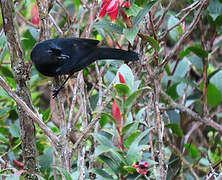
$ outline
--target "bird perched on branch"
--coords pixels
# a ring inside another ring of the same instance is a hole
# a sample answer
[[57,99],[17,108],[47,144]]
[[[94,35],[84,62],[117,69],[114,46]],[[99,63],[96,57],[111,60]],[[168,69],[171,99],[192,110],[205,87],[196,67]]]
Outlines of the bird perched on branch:
[[97,46],[100,41],[90,39],[74,38],[58,38],[56,39],[52,39],[40,42],[36,44],[31,53],[31,59],[37,70],[42,74],[46,76],[54,77],[60,75],[69,75],[60,87],[54,90],[53,91],[53,97],[56,97],[59,92],[63,87],[69,78],[76,72],[81,70],[97,60],[112,59],[116,60],[135,61],[139,59],[138,54],[132,51],[127,51],[119,49],[111,48],[103,48]]

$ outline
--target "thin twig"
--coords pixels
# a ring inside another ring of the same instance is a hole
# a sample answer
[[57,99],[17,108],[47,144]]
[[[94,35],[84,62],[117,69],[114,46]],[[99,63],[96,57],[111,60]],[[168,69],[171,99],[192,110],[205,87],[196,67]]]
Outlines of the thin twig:
[[49,16],[49,17],[54,25],[57,31],[59,32],[60,36],[62,36],[63,38],[64,34],[63,32],[57,24],[55,20],[54,19],[50,13]]
[[199,1],[195,1],[194,3],[183,9],[175,16],[178,17],[183,13],[187,11],[188,11],[193,8],[201,2],[202,1],[197,0]]
[[[107,99],[98,107],[97,105],[97,109],[94,111],[97,113],[85,130],[83,131],[81,135],[77,140],[72,149],[72,153],[74,152],[83,140],[85,137],[98,121],[102,112],[107,105],[112,99],[112,96],[108,96]],[[106,90],[104,91],[103,95],[106,96],[107,96],[108,92],[109,92],[113,85],[111,82],[110,84]],[[113,82],[117,81],[116,80],[116,78],[114,78]]]
[[159,29],[160,25],[163,23],[163,19],[164,20],[166,15],[170,8],[172,4],[175,0],[171,0],[166,8],[165,7],[162,15],[159,20],[155,25],[155,30]]
[[[203,115],[205,116],[209,114],[208,112],[207,101],[207,72],[208,64],[208,60],[207,58],[203,58],[202,60],[203,66],[203,99],[202,97],[203,101]],[[203,30],[202,18],[200,18],[199,21],[199,27],[201,35],[201,43],[204,50],[207,50],[207,44],[205,40],[205,35],[203,34],[205,34]]]
[[159,41],[162,41],[167,35],[171,30],[178,26],[184,21],[187,16],[191,14],[191,12],[192,12],[197,8],[199,7],[199,5],[197,6],[192,8],[179,20],[180,21],[168,29],[166,31],[163,36],[160,37]]
[[56,0],[57,4],[62,8],[68,18],[68,22],[71,22],[72,18],[72,16],[70,14],[63,5],[60,1],[61,0]]
[[155,76],[159,76],[160,72],[162,72],[165,66],[169,61],[174,54],[175,54],[182,44],[191,33],[195,27],[196,25],[199,21],[202,11],[203,11],[206,4],[207,1],[208,3],[208,0],[204,0],[200,6],[200,7],[197,13],[194,17],[193,20],[186,31],[184,33],[177,42],[175,46],[173,48],[166,56],[155,72],[151,75],[150,79],[157,77]]
[[80,32],[81,26],[83,22],[85,15],[86,9],[84,5],[83,4],[83,8],[81,14],[80,19],[78,23],[78,28],[76,32],[76,37],[80,37]]

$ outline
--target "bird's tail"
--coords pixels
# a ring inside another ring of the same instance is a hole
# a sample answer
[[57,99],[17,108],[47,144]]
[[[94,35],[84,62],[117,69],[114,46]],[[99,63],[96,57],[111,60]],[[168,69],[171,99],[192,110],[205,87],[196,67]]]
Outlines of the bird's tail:
[[139,60],[139,58],[138,53],[131,51],[127,51],[119,49],[109,48],[99,48],[98,55],[97,53],[98,59],[96,60],[109,59],[121,60],[130,61],[135,61]]

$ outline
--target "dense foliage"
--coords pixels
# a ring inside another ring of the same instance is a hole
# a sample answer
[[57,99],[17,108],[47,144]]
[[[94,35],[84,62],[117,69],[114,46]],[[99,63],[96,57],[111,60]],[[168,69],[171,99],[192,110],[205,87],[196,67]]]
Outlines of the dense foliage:
[[[222,2],[218,0],[205,0],[201,1],[189,0],[161,0],[148,1],[144,0],[54,0],[29,0],[13,1],[1,1],[0,32],[0,167],[1,179],[115,179],[127,180],[134,179],[182,179],[217,178],[222,177],[222,141],[221,137],[222,129],[222,71],[221,66],[222,58]],[[106,60],[97,61],[78,73],[74,74],[58,97],[53,99],[51,90],[61,84],[65,77],[48,78],[38,73],[34,66],[31,67],[30,52],[37,42],[51,38],[68,37],[76,37],[97,39],[101,41],[100,46],[105,46],[131,50],[140,54],[140,61],[127,63],[122,61]],[[35,136],[33,150],[32,154],[37,160],[30,160],[35,166],[34,170],[28,165],[29,161],[24,152],[26,148],[21,145],[27,141],[28,133],[24,132],[27,121],[21,121],[21,108],[27,113],[26,120],[35,122],[35,128],[30,130]],[[19,64],[13,63],[20,58],[24,63],[21,70],[28,89],[21,89],[16,71],[20,70]],[[11,2],[12,9],[6,9],[15,18],[13,22],[7,23],[8,17],[4,12],[7,2]],[[23,57],[14,53],[13,49],[22,45]],[[30,99],[19,94],[20,90],[31,94]],[[8,40],[17,33],[18,41],[13,43]],[[16,29],[15,33],[8,33],[12,27]],[[27,101],[31,102],[30,106]]]

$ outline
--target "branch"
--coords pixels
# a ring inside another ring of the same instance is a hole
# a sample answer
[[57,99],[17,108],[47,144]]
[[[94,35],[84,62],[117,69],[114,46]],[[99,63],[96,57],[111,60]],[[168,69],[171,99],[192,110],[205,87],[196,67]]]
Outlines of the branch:
[[100,107],[99,105],[99,110],[96,112],[98,112],[91,122],[86,128],[79,138],[77,140],[72,149],[72,152],[74,152],[80,144],[91,129],[93,129],[94,126],[98,121],[103,110],[112,99],[112,96],[110,96],[106,99],[105,103],[104,101]]
[[167,101],[167,104],[169,104],[169,108],[176,109],[180,110],[181,111],[186,113],[196,120],[201,122],[221,132],[222,132],[222,126],[214,121],[212,121],[214,120],[208,117],[202,117],[200,116],[195,112],[184,106],[185,105],[178,104],[172,100],[170,96],[168,96],[161,88],[160,93],[165,101]]
[[27,105],[22,99],[17,96],[17,94],[12,91],[12,90],[1,76],[0,77],[0,86],[7,92],[10,97],[14,99],[14,100],[18,105],[22,107],[22,108],[32,120],[38,124],[38,125],[44,132],[49,138],[52,142],[54,144],[55,144],[57,148],[60,144],[59,141],[57,137],[51,130],[51,129],[46,126],[42,121]]
[[159,74],[163,72],[165,66],[170,60],[172,56],[176,54],[177,51],[183,43],[192,32],[196,25],[199,21],[201,14],[205,7],[205,6],[208,2],[208,0],[204,0],[200,6],[200,7],[196,15],[193,19],[193,20],[186,31],[180,38],[177,43],[173,48],[165,57],[161,64],[154,71],[149,78],[148,82],[154,79],[159,78]]

